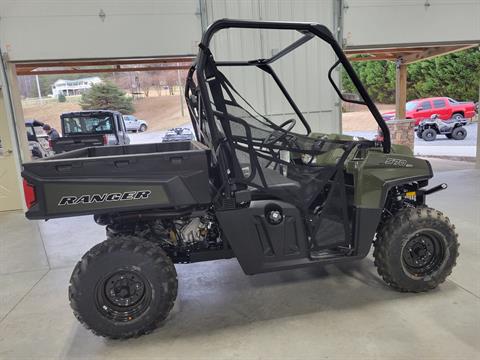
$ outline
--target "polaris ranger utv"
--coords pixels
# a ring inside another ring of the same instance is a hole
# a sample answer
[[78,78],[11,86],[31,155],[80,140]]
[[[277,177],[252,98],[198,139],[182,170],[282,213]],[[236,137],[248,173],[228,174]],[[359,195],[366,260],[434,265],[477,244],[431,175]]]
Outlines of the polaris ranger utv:
[[[429,162],[415,157],[407,147],[391,145],[388,128],[330,31],[324,26],[315,23],[220,20],[211,25],[203,36],[198,56],[188,75],[185,94],[197,141],[85,148],[57,155],[49,159],[24,164],[23,175],[28,210],[26,216],[32,220],[92,214],[98,224],[106,226],[107,240],[98,244],[85,254],[75,268],[70,280],[69,297],[75,316],[96,334],[111,338],[135,337],[152,331],[167,317],[177,296],[177,278],[174,263],[189,263],[236,257],[245,273],[251,274],[359,260],[367,256],[373,242],[375,263],[381,276],[395,291],[422,292],[436,288],[452,272],[458,253],[458,242],[454,227],[442,213],[426,206],[426,196],[446,187],[445,183],[426,190],[433,173]],[[342,65],[361,96],[356,102],[367,105],[385,136],[381,142],[345,136],[313,133],[305,117],[274,70],[277,61],[297,53],[299,48],[315,39],[334,51],[334,64],[326,75],[338,96],[346,102],[331,75],[338,65]],[[298,37],[294,42],[266,58],[229,61],[217,60],[210,45],[213,35],[224,29],[254,29],[261,31],[291,32]],[[272,81],[291,110],[287,119],[261,114],[235,87],[226,75],[234,67],[244,72],[256,71]]]

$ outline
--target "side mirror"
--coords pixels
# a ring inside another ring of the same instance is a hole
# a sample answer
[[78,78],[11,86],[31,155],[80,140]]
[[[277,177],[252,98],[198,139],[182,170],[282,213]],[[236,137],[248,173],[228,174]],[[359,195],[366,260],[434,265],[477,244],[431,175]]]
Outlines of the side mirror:
[[423,107],[420,106],[416,108],[416,110],[417,112],[423,110]]

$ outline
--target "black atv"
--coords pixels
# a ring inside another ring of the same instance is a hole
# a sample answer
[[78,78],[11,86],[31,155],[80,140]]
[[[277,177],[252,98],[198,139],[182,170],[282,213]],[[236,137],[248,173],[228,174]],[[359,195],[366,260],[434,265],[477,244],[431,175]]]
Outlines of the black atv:
[[[112,338],[135,337],[152,331],[167,317],[177,296],[177,275],[174,264],[236,258],[247,275],[364,259],[374,243],[374,259],[380,275],[392,289],[404,292],[422,292],[437,288],[451,272],[458,256],[458,241],[455,229],[446,216],[426,205],[427,196],[445,188],[445,184],[427,188],[433,173],[428,161],[414,157],[410,148],[391,144],[389,129],[330,31],[324,26],[315,23],[220,20],[210,26],[203,36],[198,56],[188,74],[185,95],[197,141],[84,148],[57,155],[50,159],[24,164],[23,175],[28,219],[41,219],[92,214],[96,222],[106,227],[108,239],[95,246],[83,256],[71,274],[69,291],[70,303],[76,317],[96,334]],[[313,133],[305,117],[309,111],[302,112],[275,71],[279,66],[292,67],[292,58],[304,44],[313,52],[322,47],[332,52],[333,65],[325,75],[340,99],[366,105],[382,130],[383,139],[378,141],[336,134]],[[267,52],[272,57],[235,60],[218,60],[210,45],[213,37],[220,29],[278,30],[272,40],[286,33],[284,40],[297,38],[283,49]],[[255,74],[270,86],[265,88],[271,101],[275,90],[284,107],[281,113],[258,110],[255,83],[243,95],[233,83],[247,80],[246,74]],[[344,98],[332,75],[340,64],[360,94],[360,99],[350,100]]]
[[467,131],[464,126],[468,123],[466,119],[451,119],[447,121],[441,120],[437,114],[433,114],[429,119],[422,120],[417,127],[416,132],[417,137],[426,141],[434,141],[438,135],[445,135],[448,139],[461,140],[465,139],[467,135]]

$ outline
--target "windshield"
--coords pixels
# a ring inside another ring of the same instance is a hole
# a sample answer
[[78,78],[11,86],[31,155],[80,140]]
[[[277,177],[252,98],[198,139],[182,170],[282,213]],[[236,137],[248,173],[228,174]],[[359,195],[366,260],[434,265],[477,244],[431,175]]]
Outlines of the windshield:
[[48,136],[41,126],[32,126],[26,125],[27,136],[30,142],[31,141],[36,141],[37,138],[42,137],[48,137]]
[[415,109],[417,107],[418,103],[417,101],[411,101],[406,103],[406,109],[407,111],[411,111]]
[[64,135],[92,134],[99,134],[112,133],[114,128],[113,122],[113,118],[109,115],[105,116],[88,116],[66,117],[62,117],[63,131]]

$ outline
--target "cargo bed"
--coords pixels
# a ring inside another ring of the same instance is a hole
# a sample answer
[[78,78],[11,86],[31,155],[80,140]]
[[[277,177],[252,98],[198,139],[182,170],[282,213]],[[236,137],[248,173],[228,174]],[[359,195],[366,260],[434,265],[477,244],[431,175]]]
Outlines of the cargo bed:
[[189,207],[204,207],[211,203],[208,174],[210,150],[200,143],[193,142],[161,143],[115,146],[89,147],[64,153],[45,159],[24,164],[22,174],[28,208],[26,216],[31,219],[44,219],[79,215],[109,213],[148,209],[174,209]]
[[51,140],[53,151],[57,154],[84,148],[91,147],[103,146],[105,141],[104,139],[104,135],[84,135],[80,136],[74,136],[62,137],[52,141]]

